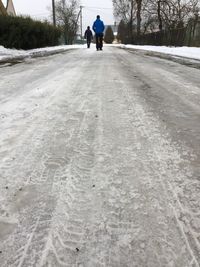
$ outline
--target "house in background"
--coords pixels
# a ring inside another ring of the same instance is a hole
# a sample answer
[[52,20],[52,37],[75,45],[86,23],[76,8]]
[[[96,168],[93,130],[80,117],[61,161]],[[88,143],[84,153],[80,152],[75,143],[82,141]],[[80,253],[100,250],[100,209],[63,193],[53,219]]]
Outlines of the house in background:
[[11,0],[7,0],[7,3],[6,8],[4,5],[2,1],[3,0],[0,0],[0,15],[9,15],[16,16],[15,7],[14,9],[13,1]]

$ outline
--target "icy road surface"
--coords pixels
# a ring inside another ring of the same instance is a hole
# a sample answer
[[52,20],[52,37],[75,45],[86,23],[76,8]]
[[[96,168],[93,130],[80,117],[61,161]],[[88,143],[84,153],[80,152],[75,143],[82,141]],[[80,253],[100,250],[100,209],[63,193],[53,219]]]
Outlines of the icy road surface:
[[1,123],[0,142],[0,267],[185,267],[200,267],[200,70],[188,67],[162,59],[131,53],[115,48],[106,48],[103,52],[84,49],[29,61],[8,67],[0,67],[0,119]]

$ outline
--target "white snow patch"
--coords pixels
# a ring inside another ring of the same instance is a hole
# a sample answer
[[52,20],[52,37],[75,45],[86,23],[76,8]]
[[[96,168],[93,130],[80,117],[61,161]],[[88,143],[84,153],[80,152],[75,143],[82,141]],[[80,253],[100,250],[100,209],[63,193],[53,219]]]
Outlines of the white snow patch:
[[200,47],[176,47],[158,46],[139,45],[124,45],[120,44],[122,45],[111,45],[113,46],[120,47],[126,49],[133,49],[149,51],[161,53],[172,55],[180,57],[184,57],[193,59],[200,60]]
[[0,223],[13,224],[17,224],[18,222],[19,221],[15,218],[11,217],[6,217],[0,216]]
[[8,49],[2,46],[0,46],[0,61],[11,60],[22,58],[22,59],[25,58],[37,56],[43,56],[52,54],[60,52],[63,52],[72,49],[86,48],[85,47],[84,45],[63,45],[61,46],[47,47],[43,48],[28,50],[22,50],[12,49]]

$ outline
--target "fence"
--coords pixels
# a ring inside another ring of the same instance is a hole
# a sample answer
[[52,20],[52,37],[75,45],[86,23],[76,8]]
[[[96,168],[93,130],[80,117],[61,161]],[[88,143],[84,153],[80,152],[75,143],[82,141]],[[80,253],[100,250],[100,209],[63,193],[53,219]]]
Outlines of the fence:
[[200,19],[195,19],[197,20],[190,20],[188,24],[188,26],[186,32],[185,45],[192,46],[196,46],[200,47]]
[[165,31],[159,31],[146,34],[142,35],[138,38],[139,37],[134,36],[133,41],[135,44],[148,45],[157,45],[176,46],[183,46],[184,44],[185,37],[186,33],[186,29],[185,28],[182,28],[173,30]]
[[133,44],[150,45],[156,45],[177,46],[185,46],[183,45],[190,46],[199,46],[200,48],[200,19],[196,19],[194,20],[190,20],[188,23],[187,27],[176,29],[159,31],[145,34],[138,37],[135,34],[133,37]]

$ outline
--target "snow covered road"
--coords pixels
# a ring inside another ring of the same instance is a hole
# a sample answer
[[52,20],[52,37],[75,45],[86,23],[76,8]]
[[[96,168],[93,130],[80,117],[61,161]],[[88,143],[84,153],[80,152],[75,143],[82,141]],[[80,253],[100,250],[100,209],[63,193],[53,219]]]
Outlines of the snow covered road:
[[1,127],[0,140],[0,267],[6,267],[135,267],[200,267],[200,70],[188,67],[166,60],[133,53],[116,48],[106,47],[103,53],[82,49],[39,59],[32,59],[20,64],[0,68],[0,123]]

